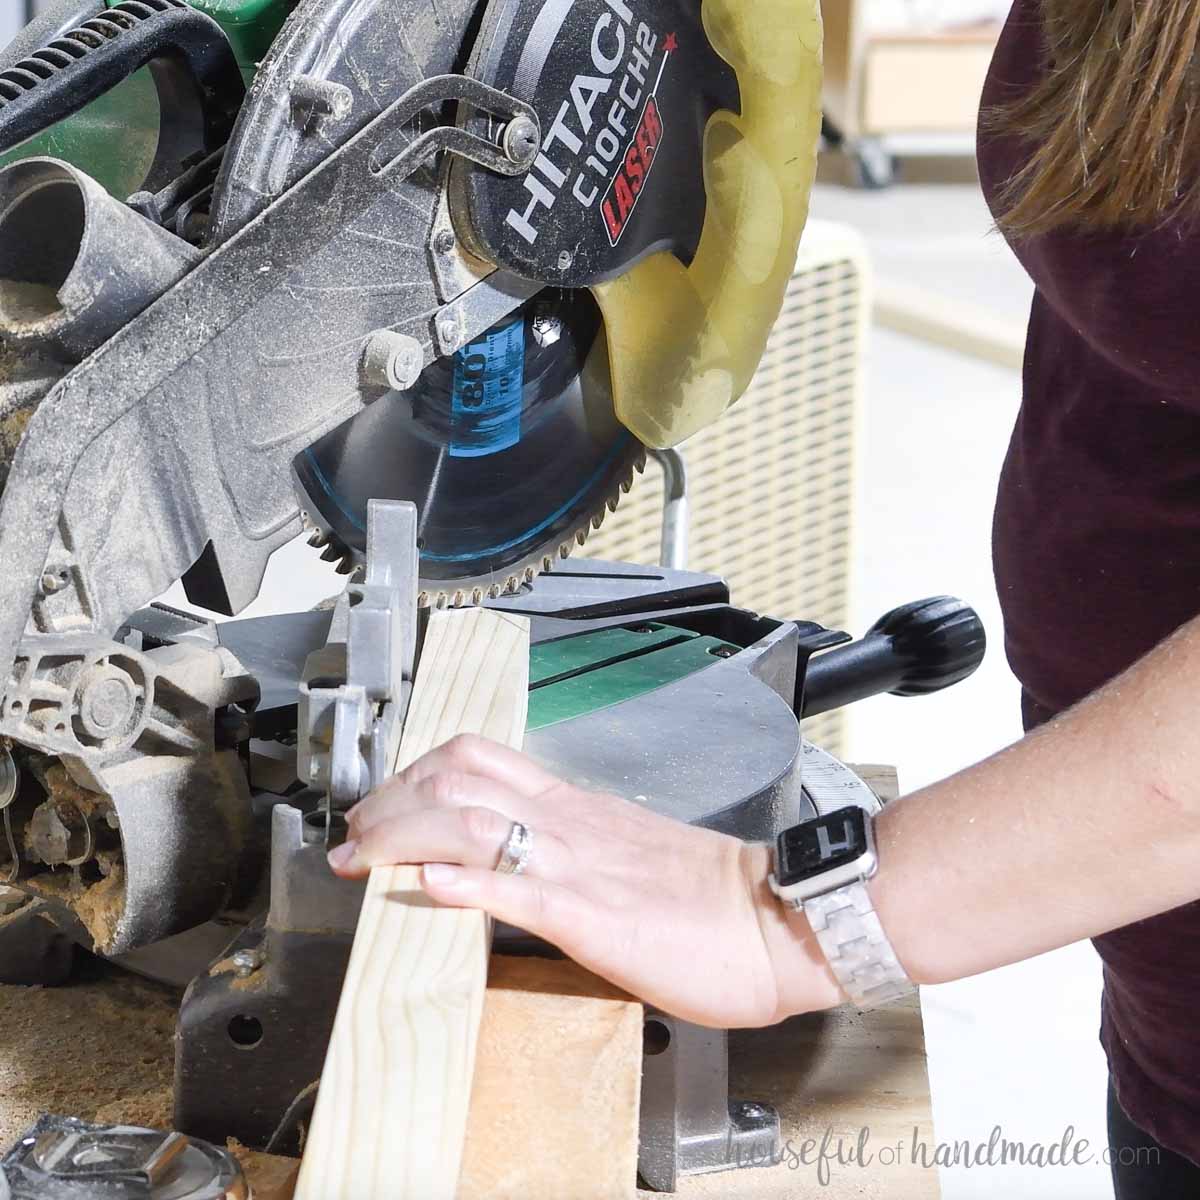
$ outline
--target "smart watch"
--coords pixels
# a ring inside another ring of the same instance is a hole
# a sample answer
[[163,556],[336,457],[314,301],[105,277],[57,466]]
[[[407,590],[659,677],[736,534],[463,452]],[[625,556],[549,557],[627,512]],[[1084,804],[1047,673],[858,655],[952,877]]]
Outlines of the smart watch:
[[862,1009],[876,1008],[907,996],[915,989],[897,958],[872,905],[866,882],[877,873],[879,864],[874,832],[874,817],[880,806],[876,800],[874,810],[855,803],[830,811],[783,831],[778,837],[770,886],[785,904],[805,914],[840,986],[852,1002]]

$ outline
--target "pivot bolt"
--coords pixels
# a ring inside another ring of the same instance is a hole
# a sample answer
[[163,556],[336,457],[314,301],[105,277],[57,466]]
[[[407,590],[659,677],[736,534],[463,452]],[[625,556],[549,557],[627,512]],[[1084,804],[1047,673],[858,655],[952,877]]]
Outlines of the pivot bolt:
[[420,343],[413,337],[388,329],[375,331],[368,339],[363,352],[362,367],[364,378],[368,384],[396,391],[406,390],[415,384],[424,367],[424,356]]
[[236,951],[232,958],[235,973],[238,978],[249,978],[261,968],[265,961],[265,956],[260,948],[247,948]]
[[521,115],[509,122],[504,131],[502,145],[506,156],[514,163],[522,167],[531,166],[539,151],[540,130],[536,121],[529,116]]

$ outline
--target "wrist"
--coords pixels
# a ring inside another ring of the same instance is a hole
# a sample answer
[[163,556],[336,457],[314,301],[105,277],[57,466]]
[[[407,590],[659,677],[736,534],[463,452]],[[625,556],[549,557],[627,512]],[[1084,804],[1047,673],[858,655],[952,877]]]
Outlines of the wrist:
[[848,1002],[805,915],[782,904],[770,887],[769,878],[772,868],[773,854],[771,846],[756,843],[746,845],[743,852],[743,868],[776,984],[778,1009],[772,1024],[794,1015],[837,1007]]

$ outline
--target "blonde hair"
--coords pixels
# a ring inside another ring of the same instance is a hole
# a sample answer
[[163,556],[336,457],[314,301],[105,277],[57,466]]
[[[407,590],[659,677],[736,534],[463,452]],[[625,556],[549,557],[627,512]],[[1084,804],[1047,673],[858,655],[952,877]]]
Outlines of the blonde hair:
[[986,129],[1022,138],[1034,147],[1032,157],[1008,184],[1001,198],[1000,225],[1008,232],[1022,237],[1065,227],[1086,231],[1144,227],[1181,213],[1200,212],[1200,86],[1196,45],[1200,36],[1200,0],[1041,0],[1046,66],[1045,77],[1026,97],[984,114]]

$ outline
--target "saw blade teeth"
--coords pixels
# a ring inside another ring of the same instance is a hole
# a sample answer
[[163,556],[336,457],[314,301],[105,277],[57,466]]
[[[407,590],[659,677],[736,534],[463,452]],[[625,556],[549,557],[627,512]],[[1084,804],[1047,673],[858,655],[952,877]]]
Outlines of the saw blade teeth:
[[515,595],[525,586],[533,584],[539,573],[552,571],[557,562],[566,558],[579,547],[585,547],[592,531],[600,529],[609,513],[617,513],[622,496],[631,491],[638,475],[646,470],[648,459],[644,447],[637,456],[626,462],[626,475],[613,481],[610,493],[605,496],[597,511],[582,519],[579,525],[566,531],[564,537],[552,549],[539,551],[536,558],[514,564],[501,585],[488,585],[483,581],[446,582],[444,589],[434,581],[423,580],[428,589],[420,595],[418,603],[423,607],[458,607],[468,603],[478,604],[502,595]]

